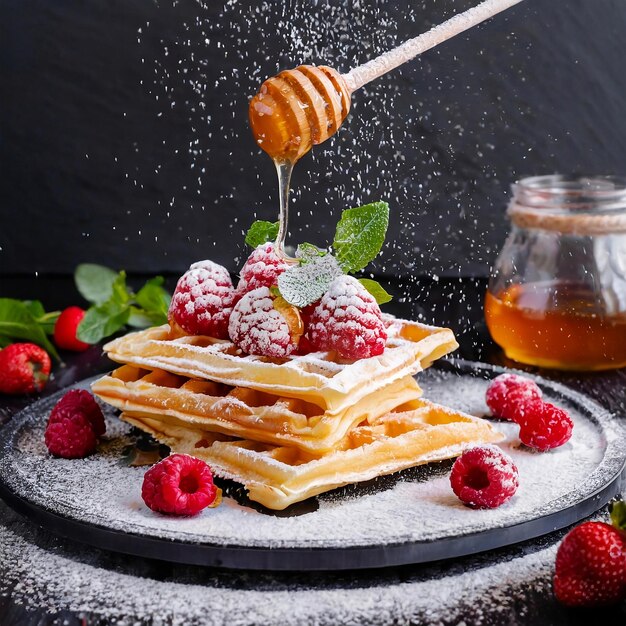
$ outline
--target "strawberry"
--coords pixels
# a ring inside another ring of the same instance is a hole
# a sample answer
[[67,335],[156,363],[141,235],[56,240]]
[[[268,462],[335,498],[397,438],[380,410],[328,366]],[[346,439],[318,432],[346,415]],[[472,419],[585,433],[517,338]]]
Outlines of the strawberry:
[[[554,581],[554,592],[559,601],[568,606],[599,606],[612,604],[626,599],[626,536],[618,527],[602,522],[587,522],[578,526],[568,533],[559,547],[556,558]],[[618,501],[613,508],[612,515],[615,524],[617,519],[616,511],[621,511],[622,524],[625,516],[626,503]]]
[[48,378],[51,367],[50,359],[46,351],[33,343],[14,343],[0,351],[0,393],[11,394],[22,394],[42,391]]
[[57,346],[62,349],[79,352],[83,351],[89,348],[90,344],[80,341],[77,337],[77,330],[80,323],[85,315],[85,311],[77,306],[72,306],[63,310],[60,315],[55,324],[54,331],[54,340]]

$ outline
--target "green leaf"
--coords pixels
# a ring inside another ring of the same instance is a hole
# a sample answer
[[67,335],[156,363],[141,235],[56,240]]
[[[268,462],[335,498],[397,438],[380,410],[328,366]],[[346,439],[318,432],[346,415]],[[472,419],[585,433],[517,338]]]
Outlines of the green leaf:
[[36,320],[47,335],[53,335],[55,325],[61,313],[58,311],[47,313]]
[[76,286],[80,294],[89,302],[96,304],[102,304],[112,296],[113,284],[119,274],[109,268],[100,265],[99,264],[79,264],[75,271],[74,278]]
[[57,351],[46,335],[43,329],[38,323],[31,313],[32,304],[26,305],[18,300],[6,298],[0,298],[0,335],[14,339],[23,340],[37,344],[43,348],[56,359],[60,360]]
[[116,276],[111,285],[111,294],[109,298],[106,302],[110,301],[119,303],[120,305],[129,303],[134,295],[129,289],[126,284],[126,272],[122,270]]
[[22,301],[23,305],[27,308],[31,315],[36,319],[40,318],[46,315],[45,309],[40,301],[36,300],[26,300]]
[[279,289],[278,286],[274,285],[270,287],[270,294],[274,297],[282,297]]
[[276,240],[279,228],[279,223],[260,220],[257,220],[252,224],[247,233],[245,239],[245,243],[251,247],[256,248],[264,243]]
[[86,313],[77,330],[77,338],[85,343],[94,344],[113,334],[125,326],[129,319],[131,312],[130,307],[128,303],[119,302],[113,295],[108,301],[98,306],[91,307]]
[[343,270],[347,273],[353,273],[362,269],[378,255],[384,242],[389,220],[389,205],[385,202],[376,202],[367,205],[343,211],[342,216],[338,224],[333,244],[333,250]]
[[611,519],[613,526],[622,531],[626,531],[626,502],[619,500],[612,503],[610,507],[610,513]]
[[4,336],[0,336],[0,349],[2,349],[7,346],[14,342],[13,341],[10,337]]
[[362,278],[358,280],[365,288],[375,299],[378,305],[384,304],[392,300],[393,298],[377,281],[370,279]]
[[166,323],[170,300],[170,296],[162,286],[164,279],[159,276],[147,281],[143,287],[139,290],[135,298],[136,302],[143,311],[144,316],[152,320],[151,325],[158,325]]
[[306,306],[321,298],[328,289],[332,281],[343,273],[337,261],[331,254],[321,257],[313,258],[309,262],[299,265],[294,265],[278,276],[278,287],[282,296],[288,303],[301,308]]
[[312,244],[304,242],[298,245],[295,256],[299,259],[304,263],[313,259],[321,257],[326,255],[327,251],[323,250]]

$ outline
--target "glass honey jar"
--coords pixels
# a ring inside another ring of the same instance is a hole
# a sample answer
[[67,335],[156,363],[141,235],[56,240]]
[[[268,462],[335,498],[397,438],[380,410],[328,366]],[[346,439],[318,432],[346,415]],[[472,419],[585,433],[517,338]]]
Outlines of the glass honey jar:
[[512,186],[513,196],[508,208],[511,230],[492,272],[485,302],[485,317],[491,335],[509,358],[527,364],[565,370],[603,370],[626,366],[626,177],[581,177],[541,176],[524,179]]

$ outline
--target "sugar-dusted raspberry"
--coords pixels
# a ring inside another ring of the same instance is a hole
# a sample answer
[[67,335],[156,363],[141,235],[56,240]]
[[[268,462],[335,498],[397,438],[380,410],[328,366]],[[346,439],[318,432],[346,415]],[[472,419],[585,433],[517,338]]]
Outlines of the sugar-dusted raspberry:
[[543,451],[558,447],[566,443],[571,437],[573,429],[573,423],[571,418],[565,410],[543,401],[538,401],[528,404],[524,417],[520,421],[520,440],[527,446]]
[[69,459],[83,458],[95,450],[97,443],[97,437],[90,420],[86,415],[69,407],[62,407],[56,412],[54,421],[49,421],[45,433],[45,444],[52,455]]
[[516,374],[501,374],[490,382],[486,394],[486,402],[494,417],[515,421],[523,418],[526,404],[541,399],[542,391],[533,380]]
[[179,280],[172,298],[168,315],[170,322],[174,322],[186,332],[192,335],[206,335],[217,338],[224,339],[228,337],[228,321],[235,299],[235,293],[229,273],[225,268],[211,261],[206,260],[195,263],[189,269]]
[[496,446],[492,445],[486,445],[467,450],[454,463],[450,478],[452,489],[462,502],[473,508],[496,508],[510,499],[518,489],[518,471],[513,461]]
[[210,468],[204,461],[185,454],[173,454],[150,468],[145,474],[142,486],[142,497],[147,506],[154,511],[168,514],[185,516],[194,515],[214,503],[219,492],[213,482],[213,476]]
[[323,296],[309,317],[307,335],[312,346],[317,350],[336,350],[342,358],[353,360],[372,357],[383,353],[386,343],[387,335],[379,307],[374,298],[357,279],[346,275],[342,275],[334,279],[328,290]]
[[292,334],[289,321],[275,306],[275,302],[271,295],[270,290],[266,287],[260,287],[249,292],[243,296],[235,306],[230,317],[229,328],[229,334],[231,339],[240,349],[249,354],[279,358],[289,356],[297,350],[297,343]]
[[67,392],[57,403],[50,414],[49,421],[51,423],[59,421],[65,418],[68,413],[80,413],[88,419],[91,424],[96,436],[102,436],[106,430],[106,425],[102,411],[92,394],[85,390],[79,389],[74,389]]
[[256,248],[251,254],[245,263],[240,273],[240,279],[237,288],[238,294],[242,295],[260,287],[271,287],[277,284],[278,276],[290,267],[288,263],[279,258],[276,253],[274,243],[268,242]]

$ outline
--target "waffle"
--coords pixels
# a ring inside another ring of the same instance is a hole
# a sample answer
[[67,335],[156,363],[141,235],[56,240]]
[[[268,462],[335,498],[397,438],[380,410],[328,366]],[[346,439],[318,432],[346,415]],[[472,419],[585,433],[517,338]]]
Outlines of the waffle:
[[123,411],[157,416],[168,424],[185,428],[206,430],[277,445],[293,446],[311,453],[324,453],[335,447],[351,428],[365,420],[369,421],[421,396],[421,390],[413,377],[409,376],[395,381],[336,413],[331,413],[303,400],[276,396],[249,388],[233,387],[210,381],[191,379],[159,370],[148,371],[129,365],[124,365],[93,384],[92,389],[101,399]]
[[278,359],[243,354],[231,342],[204,336],[175,336],[167,325],[132,333],[108,343],[103,347],[112,360],[152,370],[158,369],[193,378],[205,379],[235,387],[243,387],[271,393],[278,396],[302,399],[334,413],[346,408],[367,395],[395,381],[417,373],[458,346],[451,330],[383,316],[387,326],[388,338],[386,349],[380,356],[354,361],[342,361],[334,352],[320,352]]
[[248,491],[249,498],[270,509],[281,510],[292,504],[337,487],[368,480],[414,466],[458,456],[467,446],[500,441],[503,437],[488,422],[423,400],[414,400],[395,411],[362,423],[350,431],[338,449],[321,456],[304,452],[293,447],[275,446],[250,440],[235,439],[221,434],[175,425],[158,416],[135,413],[122,413],[122,419],[146,431],[171,448],[172,452],[190,454],[206,461],[217,475],[242,483]]

